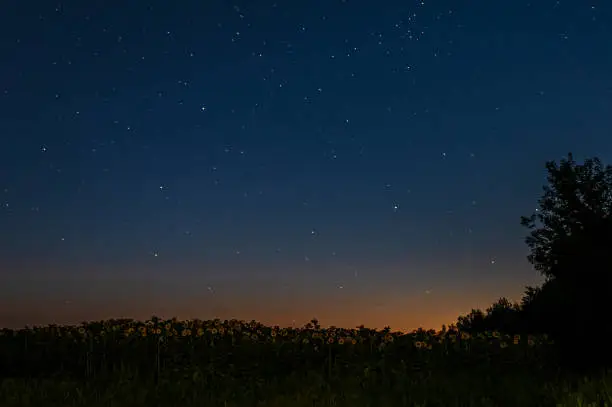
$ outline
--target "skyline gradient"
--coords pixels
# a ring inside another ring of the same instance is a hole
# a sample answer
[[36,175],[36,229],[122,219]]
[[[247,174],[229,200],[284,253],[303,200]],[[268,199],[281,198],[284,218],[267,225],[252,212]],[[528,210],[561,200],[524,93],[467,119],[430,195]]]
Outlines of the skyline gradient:
[[612,157],[612,3],[539,0],[535,2],[391,1],[376,3],[355,0],[271,2],[211,1],[60,2],[8,0],[0,17],[0,47],[5,63],[0,64],[0,326],[12,327],[112,318],[231,318],[298,327],[317,317],[322,325],[437,329],[475,308],[485,308],[503,295],[519,302],[525,286],[543,281],[527,261],[526,230],[520,226],[520,216],[533,213],[546,180],[545,163],[573,152],[577,161],[596,155],[608,164]]

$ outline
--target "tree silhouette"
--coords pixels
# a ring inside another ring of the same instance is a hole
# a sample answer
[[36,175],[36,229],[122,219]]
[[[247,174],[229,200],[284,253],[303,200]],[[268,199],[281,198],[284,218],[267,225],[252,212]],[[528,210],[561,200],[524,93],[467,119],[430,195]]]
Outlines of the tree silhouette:
[[[584,282],[573,266],[582,266],[584,261],[594,264],[604,265],[600,261],[609,259],[611,255],[607,252],[612,234],[610,213],[612,208],[612,166],[603,167],[599,159],[588,159],[581,165],[576,164],[571,153],[558,165],[553,161],[546,163],[548,185],[544,187],[544,194],[539,201],[539,208],[530,216],[521,218],[522,225],[532,230],[525,240],[531,251],[528,260],[547,278],[565,278],[576,283]],[[585,271],[593,275],[598,273],[599,267]]]
[[468,315],[458,317],[457,328],[461,331],[470,332],[468,333],[482,332],[487,330],[487,326],[486,315],[482,310],[478,309],[472,309]]
[[547,280],[540,290],[528,287],[523,303],[523,314],[533,328],[542,328],[550,333],[561,346],[563,356],[571,365],[594,366],[596,361],[607,363],[611,362],[608,338],[601,340],[611,334],[611,307],[608,297],[611,289],[612,251],[612,166],[603,166],[598,158],[587,158],[583,164],[577,164],[570,153],[557,165],[553,160],[546,163],[548,185],[544,186],[544,193],[538,202],[538,208],[530,217],[521,217],[521,224],[531,230],[525,241],[531,251],[527,259]]
[[520,308],[519,304],[512,303],[506,297],[502,297],[496,302],[485,310],[485,312],[479,309],[472,309],[468,315],[458,317],[457,326],[460,330],[473,333],[487,331],[497,331],[510,334],[520,331]]
[[467,331],[497,330],[507,333],[547,333],[558,344],[560,360],[570,368],[597,368],[612,365],[611,339],[612,335],[612,302],[608,296],[612,294],[612,166],[603,166],[598,158],[587,158],[583,164],[577,164],[571,153],[558,164],[552,161],[546,163],[548,185],[544,186],[542,196],[538,201],[538,207],[530,217],[521,217],[521,224],[531,230],[525,240],[530,250],[528,261],[547,279],[541,287],[527,287],[520,305],[512,304],[503,297],[485,312],[474,310],[466,316],[459,317],[458,326]]

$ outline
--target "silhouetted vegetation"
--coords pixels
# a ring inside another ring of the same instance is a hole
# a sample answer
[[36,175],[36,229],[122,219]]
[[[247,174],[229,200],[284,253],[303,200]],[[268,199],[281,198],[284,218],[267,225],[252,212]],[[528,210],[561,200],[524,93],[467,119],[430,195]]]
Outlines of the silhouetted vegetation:
[[547,279],[540,287],[527,287],[520,304],[514,304],[503,298],[485,311],[473,310],[468,315],[459,317],[457,325],[459,329],[473,333],[494,330],[509,334],[548,334],[556,344],[560,362],[567,367],[583,370],[589,370],[610,367],[612,360],[610,345],[612,338],[612,304],[609,297],[612,286],[611,274],[612,264],[612,165],[603,166],[598,158],[587,158],[583,164],[577,164],[571,153],[558,164],[554,161],[546,162],[547,182],[535,212],[529,216],[521,218],[521,224],[530,230],[525,242],[531,250],[527,260]]
[[4,407],[45,406],[72,407],[145,406],[293,407],[452,406],[497,407],[502,406],[535,406],[542,407],[612,405],[612,398],[604,392],[612,379],[609,375],[584,378],[560,373],[551,359],[550,344],[544,336],[526,335],[510,336],[491,331],[472,335],[452,327],[438,331],[420,329],[410,333],[393,332],[388,328],[378,330],[359,327],[355,329],[321,328],[316,319],[302,328],[271,327],[252,321],[183,321],[152,318],[148,321],[114,320],[86,322],[76,326],[48,326],[17,330],[0,330],[0,405]]

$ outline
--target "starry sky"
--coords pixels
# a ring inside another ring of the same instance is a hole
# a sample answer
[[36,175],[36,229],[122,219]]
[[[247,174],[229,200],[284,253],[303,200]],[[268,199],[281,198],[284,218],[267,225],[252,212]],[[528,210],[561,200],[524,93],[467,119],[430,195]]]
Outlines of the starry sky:
[[0,326],[74,322],[115,317],[235,318],[289,326],[317,317],[323,325],[390,327],[399,330],[439,327],[475,307],[486,307],[502,295],[518,301],[525,286],[543,281],[526,260],[525,231],[519,217],[534,212],[545,178],[544,162],[573,152],[578,160],[597,155],[607,163],[612,156],[612,8],[608,1],[449,1],[281,0],[219,1],[78,1],[6,0],[0,20]]

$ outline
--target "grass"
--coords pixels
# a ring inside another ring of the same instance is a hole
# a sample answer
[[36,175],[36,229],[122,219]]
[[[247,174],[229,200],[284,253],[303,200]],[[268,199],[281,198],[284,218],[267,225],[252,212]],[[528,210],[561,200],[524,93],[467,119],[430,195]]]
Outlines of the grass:
[[554,363],[552,344],[544,337],[512,337],[491,332],[473,336],[455,330],[435,332],[419,330],[409,334],[395,333],[388,330],[320,328],[315,321],[303,328],[291,329],[264,326],[255,322],[227,321],[103,321],[67,327],[48,326],[14,331],[0,330],[0,405],[4,407],[21,406],[114,406],[118,407],[157,406],[290,407],[339,406],[363,407],[368,406],[493,406],[612,406],[612,375],[604,374],[586,378],[563,372]]

